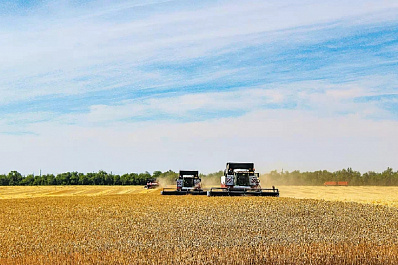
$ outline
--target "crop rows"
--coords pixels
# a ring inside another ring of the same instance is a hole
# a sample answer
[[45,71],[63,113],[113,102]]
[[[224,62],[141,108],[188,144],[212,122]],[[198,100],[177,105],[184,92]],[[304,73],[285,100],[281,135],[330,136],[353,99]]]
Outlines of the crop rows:
[[329,202],[318,200],[300,200],[285,198],[259,198],[247,197],[227,198],[187,196],[161,196],[157,192],[146,194],[109,195],[92,197],[76,196],[0,200],[0,264],[217,264],[293,264],[302,263],[323,264],[398,264],[398,210],[394,207],[367,205],[355,203]]

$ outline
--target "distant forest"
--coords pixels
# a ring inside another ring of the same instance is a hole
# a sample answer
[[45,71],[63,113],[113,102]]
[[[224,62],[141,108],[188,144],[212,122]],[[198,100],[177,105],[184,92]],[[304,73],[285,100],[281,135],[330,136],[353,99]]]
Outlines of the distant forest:
[[326,182],[333,181],[348,181],[348,185],[358,186],[367,185],[396,186],[398,186],[398,171],[394,172],[392,168],[387,168],[384,172],[379,173],[371,171],[361,174],[360,172],[352,170],[352,168],[350,168],[332,172],[326,170],[310,172],[304,172],[296,171],[288,172],[289,171],[282,172],[272,171],[268,174],[265,174],[265,182],[274,186],[273,182],[277,185],[322,185]]
[[[156,171],[151,174],[149,172],[141,173],[128,173],[120,175],[110,173],[100,170],[99,172],[91,173],[68,172],[55,175],[54,174],[36,175],[32,174],[25,176],[16,171],[12,171],[7,174],[0,174],[0,186],[17,186],[48,185],[145,185],[148,180],[158,179],[170,184],[178,177],[178,173],[171,170],[164,172]],[[328,181],[348,181],[348,185],[369,185],[398,186],[398,171],[393,172],[392,168],[387,168],[384,172],[378,173],[372,171],[362,174],[350,168],[332,172],[326,170],[310,172],[306,172],[294,171],[290,172],[286,171],[282,172],[272,171],[261,176],[262,184],[265,187],[273,185],[322,185]],[[223,171],[218,172],[205,175],[201,174],[202,181],[211,180],[212,183],[218,183]]]

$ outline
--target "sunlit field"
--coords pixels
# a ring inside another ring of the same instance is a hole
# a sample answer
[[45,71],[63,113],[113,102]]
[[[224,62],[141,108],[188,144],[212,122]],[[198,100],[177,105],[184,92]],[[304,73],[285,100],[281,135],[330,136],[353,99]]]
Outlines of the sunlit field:
[[[389,187],[279,187],[282,197],[277,198],[261,197],[160,196],[160,190],[146,190],[141,186],[79,186],[41,187],[0,187],[0,264],[304,264],[398,264],[398,210],[396,206],[397,189]],[[390,194],[393,199],[378,194],[376,200],[389,199],[379,203],[391,206],[377,205],[366,197],[375,188]],[[288,197],[307,198],[313,197],[318,199],[297,199]],[[353,199],[365,203],[347,202]],[[351,191],[351,195],[344,195],[346,191]]]
[[143,193],[152,192],[152,190],[147,190],[142,187],[144,186],[0,186],[0,199],[23,198],[43,197],[66,196],[89,196],[112,195],[116,195],[138,193]]
[[357,202],[398,207],[398,187],[394,186],[338,186],[334,187],[330,186],[326,187],[322,186],[278,186],[282,197],[288,197],[302,199],[306,198],[309,199],[316,199],[332,201]]
[[[331,201],[356,202],[390,206],[398,207],[398,187],[372,186],[350,186],[346,187],[342,186],[338,187],[310,186],[277,186],[280,191],[280,196],[301,199],[315,199]],[[68,196],[90,196],[115,195],[143,193],[160,193],[160,189],[156,190],[148,190],[143,188],[143,186],[12,186],[0,186],[0,199],[24,198],[43,197]],[[168,185],[167,188],[175,188],[175,185]]]

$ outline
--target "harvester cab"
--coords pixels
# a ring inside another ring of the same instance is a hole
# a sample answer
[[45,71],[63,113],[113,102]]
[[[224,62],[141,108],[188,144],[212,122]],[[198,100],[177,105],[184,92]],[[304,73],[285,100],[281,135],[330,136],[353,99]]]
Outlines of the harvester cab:
[[279,197],[279,191],[273,187],[272,189],[262,189],[260,185],[259,173],[256,173],[254,167],[254,163],[238,163],[228,162],[224,171],[224,174],[221,178],[221,188],[211,188],[207,193],[208,196],[270,196]]
[[172,190],[168,188],[164,188],[162,192],[160,193],[163,195],[184,195],[188,194],[197,195],[206,195],[206,191],[202,190],[201,185],[201,178],[200,180],[199,175],[198,171],[197,171],[180,170],[178,179],[176,179],[176,186],[177,186],[176,190]]
[[245,189],[254,188],[261,188],[260,186],[259,173],[254,173],[254,163],[227,163],[226,168],[224,172],[224,176],[221,177],[221,187],[224,188],[242,189],[247,188]]
[[179,173],[179,178],[176,180],[177,184],[177,190],[185,191],[192,190],[200,190],[201,188],[201,179],[199,178],[198,171],[184,171],[180,170]]

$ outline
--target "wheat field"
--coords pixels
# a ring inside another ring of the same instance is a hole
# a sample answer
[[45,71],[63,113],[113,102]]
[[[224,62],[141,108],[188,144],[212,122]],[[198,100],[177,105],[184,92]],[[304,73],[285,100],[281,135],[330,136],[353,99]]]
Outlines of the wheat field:
[[[350,202],[351,197],[341,197],[343,187],[325,190],[321,187],[279,187],[283,198],[253,197],[160,196],[160,190],[146,190],[142,187],[98,186],[66,187],[0,187],[0,264],[398,264],[398,209],[393,199],[385,204],[361,199],[368,196],[359,192],[368,191],[366,187],[357,187],[357,200],[365,203]],[[317,199],[296,199],[313,196]],[[344,187],[346,191],[356,187]],[[318,188],[322,196],[314,191]],[[313,194],[304,192],[312,189]],[[397,191],[393,188],[387,192]]]
[[25,198],[48,197],[73,196],[90,196],[113,195],[129,194],[138,193],[146,193],[151,191],[143,188],[143,186],[0,186],[0,199],[10,199]]
[[322,186],[279,186],[282,197],[288,197],[302,199],[315,199],[331,201],[355,202],[398,207],[398,187],[394,186],[330,186],[326,187]]
[[[342,186],[338,187],[308,186],[278,186],[282,197],[302,199],[315,199],[331,201],[355,202],[391,206],[398,207],[398,187],[392,186]],[[143,186],[0,186],[0,199],[32,198],[39,197],[79,196],[94,196],[111,195],[134,194],[138,193],[143,194],[155,192],[160,194],[160,191],[149,190],[143,189]],[[168,185],[169,188],[175,188],[174,185]]]

